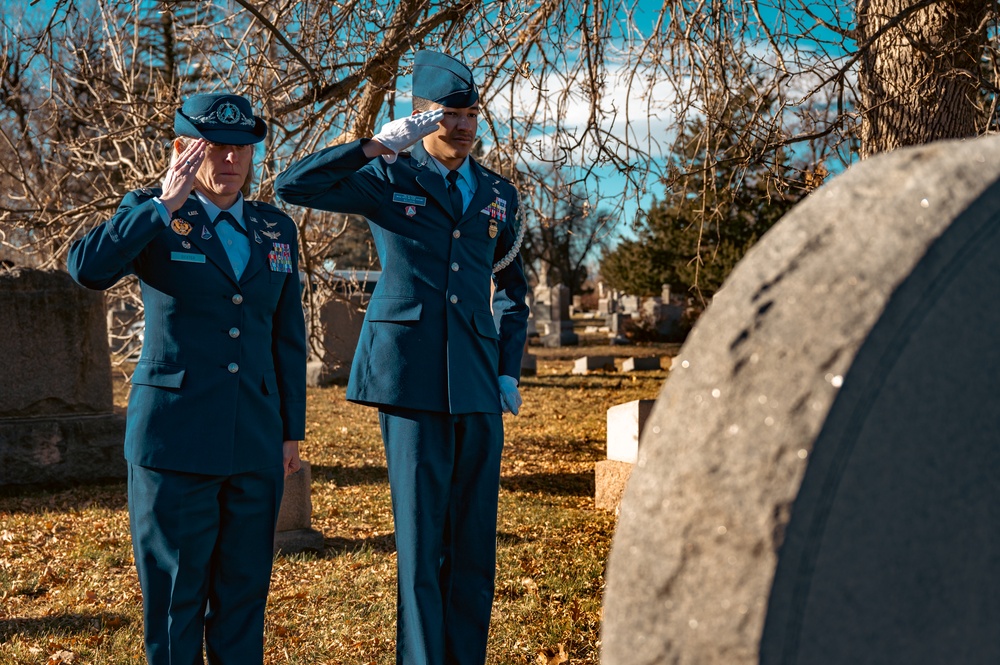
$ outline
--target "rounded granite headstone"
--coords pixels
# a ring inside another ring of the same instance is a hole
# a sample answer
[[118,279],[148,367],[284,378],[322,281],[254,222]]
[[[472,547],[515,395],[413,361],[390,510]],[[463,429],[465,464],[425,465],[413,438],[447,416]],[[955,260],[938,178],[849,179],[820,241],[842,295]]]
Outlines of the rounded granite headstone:
[[1000,444],[1000,354],[994,341],[1000,320],[1000,136],[903,149],[859,163],[803,201],[762,239],[736,268],[683,347],[645,428],[639,458],[626,492],[610,559],[604,613],[602,664],[766,664],[1000,663]]

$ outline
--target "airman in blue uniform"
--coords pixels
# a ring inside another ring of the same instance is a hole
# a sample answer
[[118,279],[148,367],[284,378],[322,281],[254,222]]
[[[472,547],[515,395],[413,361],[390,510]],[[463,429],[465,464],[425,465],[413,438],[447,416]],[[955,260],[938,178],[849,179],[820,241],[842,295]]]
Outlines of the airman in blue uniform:
[[517,387],[526,334],[526,282],[519,256],[518,195],[511,183],[469,157],[477,129],[478,93],[471,73],[461,62],[441,53],[418,51],[413,74],[414,114],[387,124],[374,138],[328,148],[296,162],[276,179],[276,192],[286,202],[326,210],[364,215],[369,221],[382,269],[366,313],[348,385],[347,399],[378,407],[393,503],[398,569],[397,662],[406,665],[481,665],[485,660],[495,574],[497,505],[503,433],[502,412],[517,412],[521,402]]
[[299,468],[298,442],[304,438],[306,342],[297,265],[296,226],[288,216],[269,204],[242,199],[251,179],[252,145],[264,139],[267,127],[243,97],[227,94],[193,95],[175,114],[174,158],[160,188],[129,192],[112,218],[94,228],[70,248],[67,267],[80,285],[104,290],[131,273],[139,278],[145,310],[145,341],[131,381],[124,452],[128,463],[128,501],[134,554],[143,595],[146,655],[149,665],[191,665],[203,662],[203,647],[211,665],[262,664],[264,612],[273,558],[273,538],[285,475]]

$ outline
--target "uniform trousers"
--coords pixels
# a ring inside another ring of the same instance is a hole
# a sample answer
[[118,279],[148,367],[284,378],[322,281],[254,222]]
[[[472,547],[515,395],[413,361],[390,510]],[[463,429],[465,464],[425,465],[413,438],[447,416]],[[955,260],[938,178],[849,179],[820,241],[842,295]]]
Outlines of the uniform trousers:
[[504,425],[500,414],[477,413],[457,415],[384,407],[378,413],[386,452],[394,518],[397,553],[397,665],[482,665],[486,658],[487,637],[495,585],[497,508]]
[[274,534],[283,487],[283,470],[280,466],[227,476],[213,476],[158,469],[129,464],[128,493],[130,527],[137,570],[143,595],[144,635],[148,665],[203,665],[203,642],[209,665],[259,665],[263,660],[264,615],[273,559]]

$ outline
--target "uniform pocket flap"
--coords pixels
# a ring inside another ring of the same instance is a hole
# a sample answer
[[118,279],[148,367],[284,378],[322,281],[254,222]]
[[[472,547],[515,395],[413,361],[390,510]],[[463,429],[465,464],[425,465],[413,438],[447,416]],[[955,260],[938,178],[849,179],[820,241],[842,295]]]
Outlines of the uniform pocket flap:
[[177,365],[152,361],[146,361],[140,360],[136,365],[131,380],[133,384],[154,386],[168,388],[180,388],[185,374],[185,368]]
[[472,314],[475,327],[480,335],[493,339],[500,339],[493,316],[487,312],[476,311]]
[[418,321],[422,310],[422,302],[415,298],[391,297],[371,298],[367,310],[367,320],[372,321]]

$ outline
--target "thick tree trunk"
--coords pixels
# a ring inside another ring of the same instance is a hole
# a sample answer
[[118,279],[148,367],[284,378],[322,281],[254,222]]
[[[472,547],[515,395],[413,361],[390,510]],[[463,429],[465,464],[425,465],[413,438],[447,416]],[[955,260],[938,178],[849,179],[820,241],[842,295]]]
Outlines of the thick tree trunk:
[[862,51],[859,66],[860,113],[862,117],[860,150],[863,157],[908,145],[921,144],[940,139],[974,136],[982,131],[986,118],[978,96],[980,60],[986,45],[986,17],[993,3],[987,0],[857,0],[857,42]]

